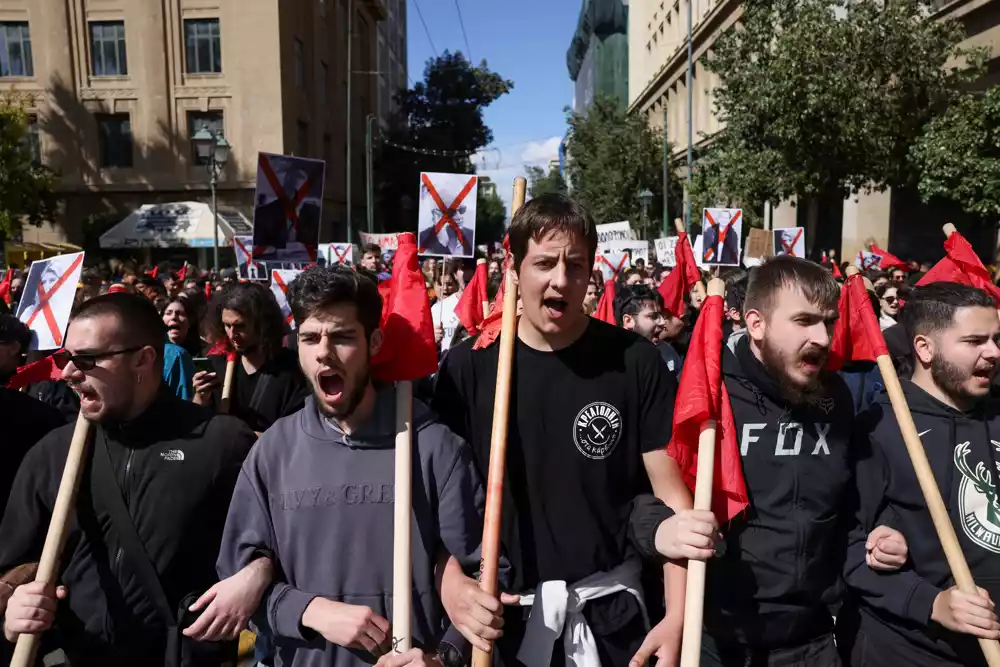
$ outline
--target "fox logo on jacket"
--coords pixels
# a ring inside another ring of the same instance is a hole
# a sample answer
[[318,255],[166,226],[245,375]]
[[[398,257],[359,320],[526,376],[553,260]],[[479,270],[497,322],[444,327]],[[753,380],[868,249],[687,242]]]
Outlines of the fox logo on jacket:
[[608,457],[614,449],[620,438],[621,432],[621,417],[618,409],[606,402],[594,402],[583,408],[577,416],[574,429],[574,441],[579,451],[585,456],[592,459],[603,459]]

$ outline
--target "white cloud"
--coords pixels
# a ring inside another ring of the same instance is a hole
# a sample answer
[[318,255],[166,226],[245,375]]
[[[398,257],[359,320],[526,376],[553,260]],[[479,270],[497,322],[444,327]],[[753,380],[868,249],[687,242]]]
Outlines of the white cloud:
[[473,156],[472,160],[477,169],[477,173],[482,176],[487,176],[496,184],[498,194],[506,206],[509,215],[512,199],[514,178],[527,175],[526,166],[546,167],[551,159],[557,158],[561,137],[555,136],[541,141],[533,141],[497,148],[487,148]]
[[521,154],[520,158],[523,163],[530,164],[546,164],[552,159],[558,156],[558,151],[561,137],[556,136],[548,139],[543,142],[529,142],[525,147]]

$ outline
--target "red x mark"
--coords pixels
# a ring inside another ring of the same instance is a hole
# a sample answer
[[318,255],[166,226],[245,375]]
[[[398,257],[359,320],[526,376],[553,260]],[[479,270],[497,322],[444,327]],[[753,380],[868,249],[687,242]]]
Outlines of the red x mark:
[[[298,231],[299,223],[298,209],[305,197],[313,181],[310,177],[293,195],[291,200],[276,176],[267,155],[260,155],[260,166],[273,191],[285,210],[286,222],[290,221],[293,227]],[[315,261],[316,247],[303,242],[312,261]],[[258,254],[264,251],[261,249]]]
[[331,244],[331,248],[332,248],[337,258],[339,264],[345,264],[347,261],[347,257],[351,251],[352,248],[350,244],[347,245],[343,253],[341,253],[336,244]]
[[[732,218],[725,228],[720,231],[718,223],[715,222],[710,212],[706,208],[705,215],[711,227],[717,230],[718,243],[724,244],[727,235],[740,217],[742,212],[741,210]],[[703,251],[704,261],[711,261],[715,253],[715,248],[711,247]]]
[[[272,279],[279,287],[283,295],[285,295],[287,304],[287,293],[288,287],[277,271],[273,271],[272,274]],[[293,319],[293,315],[290,312],[285,318],[286,324],[290,325]]]
[[37,286],[39,301],[25,325],[30,328],[37,315],[42,312],[55,344],[60,347],[62,346],[62,335],[49,302],[56,292],[66,281],[83,260],[83,255],[79,254],[67,269],[50,288],[47,293],[40,281]]
[[872,254],[867,262],[863,255],[863,251],[859,251],[859,262],[861,265],[862,270],[868,270],[872,268],[877,266],[881,259],[881,257],[877,255]]
[[[443,201],[437,192],[433,184],[426,174],[421,174],[421,179],[442,215],[433,230],[436,236],[443,229],[446,224],[454,230],[461,245],[465,245],[464,236],[454,217],[462,202],[477,182],[477,176],[472,176],[449,207],[445,207]],[[420,248],[418,252],[425,253],[425,248]]]
[[235,245],[239,247],[247,258],[247,263],[252,265],[259,270],[259,265],[253,259],[253,255],[238,238],[234,236],[233,239]]
[[618,275],[623,268],[625,263],[628,259],[628,256],[623,254],[622,258],[616,268],[613,263],[608,260],[607,256],[601,254],[599,259],[611,269],[613,274],[612,279],[616,279]]
[[782,238],[782,243],[784,250],[785,254],[792,257],[796,257],[794,250],[795,245],[797,244],[803,233],[805,229],[800,228],[797,232],[794,238],[790,244],[786,243]]

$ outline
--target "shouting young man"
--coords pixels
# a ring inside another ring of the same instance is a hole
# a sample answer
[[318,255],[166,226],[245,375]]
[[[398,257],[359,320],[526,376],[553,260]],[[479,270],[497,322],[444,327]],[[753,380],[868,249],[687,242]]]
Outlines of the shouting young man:
[[[976,638],[1000,639],[1000,629],[993,599],[1000,594],[1000,514],[995,483],[1000,459],[1000,402],[989,393],[1000,356],[997,340],[1000,330],[994,301],[986,292],[956,283],[941,282],[914,288],[903,311],[902,324],[913,347],[914,369],[911,381],[901,380],[904,394],[974,579],[981,587],[977,596],[959,592],[954,583],[891,406],[885,393],[863,416],[861,425],[871,432],[858,465],[861,506],[848,554],[846,577],[851,594],[838,620],[838,644],[851,665],[905,664],[920,667],[985,664]],[[876,574],[867,569],[867,530],[878,522],[889,523],[901,530],[910,547],[907,566],[893,574]]]
[[[595,256],[598,235],[592,217],[582,206],[562,195],[542,195],[523,205],[511,223],[509,238],[523,309],[517,328],[510,408],[502,541],[515,571],[514,593],[534,592],[534,607],[506,608],[502,636],[493,649],[495,659],[505,666],[578,664],[627,665],[635,655],[641,664],[651,654],[675,658],[679,645],[683,606],[684,569],[666,565],[668,615],[647,637],[648,627],[638,563],[628,545],[628,520],[633,497],[650,487],[669,504],[690,507],[690,497],[672,460],[662,450],[670,439],[676,383],[654,347],[642,337],[585,315],[582,308]],[[471,340],[453,349],[442,366],[435,394],[435,408],[449,426],[471,443],[481,475],[487,474],[499,345],[474,350]],[[574,642],[588,626],[593,642]],[[585,600],[566,605],[589,586]],[[565,623],[548,624],[564,611]]]
[[388,619],[393,598],[393,529],[396,387],[374,385],[369,362],[383,342],[379,324],[383,306],[375,282],[360,272],[339,266],[307,269],[289,285],[288,298],[297,326],[299,363],[313,390],[303,409],[279,421],[262,436],[245,463],[234,492],[218,567],[228,577],[262,556],[273,559],[279,578],[264,600],[256,618],[269,635],[276,636],[277,658],[282,665],[340,667],[374,662],[391,667],[428,665],[458,667],[468,658],[457,653],[464,644],[457,630],[445,637],[445,624],[435,582],[435,563],[441,553],[452,554],[467,571],[474,572],[479,563],[484,492],[468,448],[419,401],[413,402],[413,639],[417,648],[400,656],[387,656],[391,635]]

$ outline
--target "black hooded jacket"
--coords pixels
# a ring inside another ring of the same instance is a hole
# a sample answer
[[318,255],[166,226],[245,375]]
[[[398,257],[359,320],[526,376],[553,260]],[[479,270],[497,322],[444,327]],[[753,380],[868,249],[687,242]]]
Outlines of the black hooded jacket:
[[748,337],[740,339],[733,352],[723,350],[723,376],[733,410],[750,505],[745,514],[735,518],[725,531],[725,553],[709,561],[705,610],[705,629],[715,639],[763,649],[797,646],[834,630],[830,606],[838,600],[842,587],[840,576],[848,526],[854,497],[850,448],[854,412],[851,394],[837,374],[824,373],[822,392],[810,403],[793,406],[781,397],[776,383],[750,349]]
[[[951,632],[929,619],[935,597],[954,584],[887,394],[882,394],[874,405],[860,417],[859,426],[870,437],[859,440],[858,482],[861,502],[856,526],[851,532],[845,574],[850,593],[838,624],[838,638],[850,645],[859,630],[867,636],[867,646],[905,665],[973,665],[985,663],[975,638]],[[930,464],[976,584],[988,590],[993,601],[1000,597],[1000,503],[995,482],[1000,474],[1000,399],[991,397],[966,414],[947,406],[908,380],[902,380],[904,393]],[[907,564],[897,572],[879,573],[865,565],[865,544],[869,529],[882,523],[903,532],[910,552]]]
[[[123,544],[106,508],[95,493],[99,478],[92,473],[96,457],[107,457],[118,487],[131,519],[159,578],[170,605],[175,609],[188,594],[203,592],[217,581],[215,562],[233,489],[242,464],[256,437],[243,423],[233,417],[212,415],[211,411],[162,392],[146,411],[130,422],[96,426],[92,431],[78,496],[61,559],[59,582],[68,588],[68,598],[59,605],[54,630],[72,663],[78,667],[149,667],[163,664],[167,631],[152,600],[123,559]],[[72,423],[48,433],[28,453],[18,471],[0,529],[0,572],[39,560],[74,429]]]

